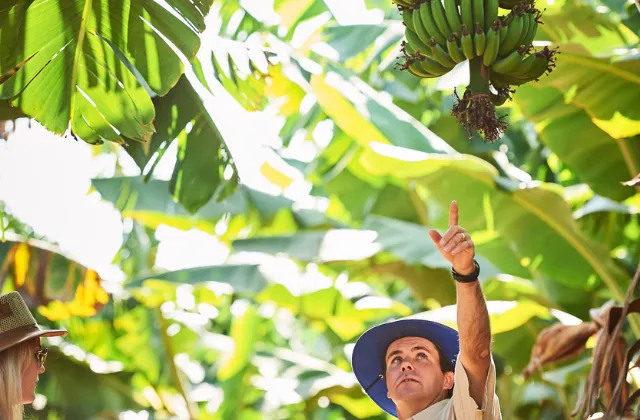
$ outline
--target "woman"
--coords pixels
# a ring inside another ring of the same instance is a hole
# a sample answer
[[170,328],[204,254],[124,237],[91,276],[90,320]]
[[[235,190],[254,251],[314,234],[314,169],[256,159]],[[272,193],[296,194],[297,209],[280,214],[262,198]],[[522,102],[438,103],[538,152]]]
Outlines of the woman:
[[18,420],[23,418],[23,404],[31,404],[35,398],[35,389],[39,374],[45,371],[44,365],[47,354],[47,349],[40,346],[40,337],[62,336],[67,334],[66,330],[43,330],[39,327],[22,298],[17,291],[0,296],[0,420]]

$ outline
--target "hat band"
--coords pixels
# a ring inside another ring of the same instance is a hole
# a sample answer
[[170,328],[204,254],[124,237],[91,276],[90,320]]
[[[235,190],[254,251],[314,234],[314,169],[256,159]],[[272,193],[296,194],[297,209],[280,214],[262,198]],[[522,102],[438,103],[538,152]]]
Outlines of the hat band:
[[4,350],[5,349],[21,342],[32,333],[40,331],[40,329],[36,323],[31,325],[23,326],[15,328],[6,332],[0,334],[0,349]]

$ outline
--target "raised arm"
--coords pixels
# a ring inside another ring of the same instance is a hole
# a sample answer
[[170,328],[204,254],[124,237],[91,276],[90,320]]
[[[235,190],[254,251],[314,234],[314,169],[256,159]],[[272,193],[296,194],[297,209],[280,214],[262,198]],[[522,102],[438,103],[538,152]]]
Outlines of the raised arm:
[[[475,401],[479,408],[482,408],[486,382],[491,360],[491,334],[488,310],[479,282],[475,281],[468,283],[457,283],[457,322],[460,340],[460,351],[463,364],[469,380],[469,394]],[[475,271],[474,259],[475,253],[474,244],[466,230],[458,225],[458,206],[454,200],[450,206],[449,227],[443,236],[433,229],[429,234],[445,259],[451,263],[453,268],[458,274],[465,275],[471,274]]]

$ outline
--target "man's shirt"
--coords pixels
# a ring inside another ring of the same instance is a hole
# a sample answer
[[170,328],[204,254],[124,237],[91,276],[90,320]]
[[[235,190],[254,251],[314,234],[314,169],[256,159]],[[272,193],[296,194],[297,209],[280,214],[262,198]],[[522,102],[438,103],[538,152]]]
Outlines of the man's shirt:
[[502,420],[500,411],[499,400],[495,392],[496,378],[495,365],[492,357],[487,377],[482,404],[482,407],[478,407],[474,399],[470,396],[469,389],[469,381],[461,358],[458,358],[455,369],[454,376],[454,383],[453,396],[437,403],[429,407],[412,417],[412,420]]

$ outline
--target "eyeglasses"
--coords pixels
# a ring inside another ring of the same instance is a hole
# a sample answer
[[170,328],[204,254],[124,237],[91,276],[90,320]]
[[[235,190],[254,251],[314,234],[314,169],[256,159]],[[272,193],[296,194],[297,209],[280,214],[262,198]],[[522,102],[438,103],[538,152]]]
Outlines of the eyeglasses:
[[44,368],[44,366],[47,356],[48,352],[48,348],[41,348],[40,350],[35,353],[36,358],[39,364],[40,369]]

